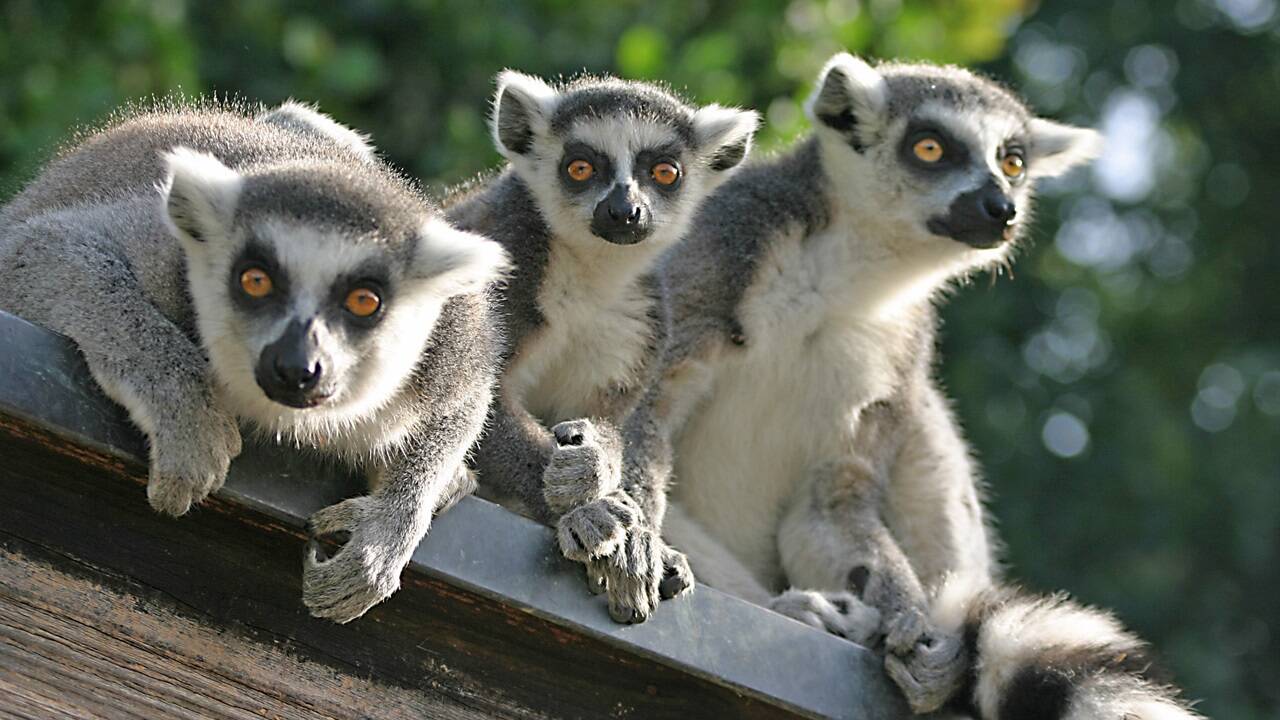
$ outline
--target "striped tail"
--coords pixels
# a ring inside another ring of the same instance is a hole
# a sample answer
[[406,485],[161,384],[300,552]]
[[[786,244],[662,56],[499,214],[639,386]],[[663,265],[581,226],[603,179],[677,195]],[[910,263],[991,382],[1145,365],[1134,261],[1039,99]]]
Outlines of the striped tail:
[[950,580],[936,596],[932,614],[940,627],[963,631],[973,665],[968,685],[959,692],[950,709],[988,720],[1204,720],[1180,699],[1178,689],[1152,678],[1145,643],[1124,629],[1111,614],[1069,601],[1065,595],[1035,596],[1010,587],[979,588]]

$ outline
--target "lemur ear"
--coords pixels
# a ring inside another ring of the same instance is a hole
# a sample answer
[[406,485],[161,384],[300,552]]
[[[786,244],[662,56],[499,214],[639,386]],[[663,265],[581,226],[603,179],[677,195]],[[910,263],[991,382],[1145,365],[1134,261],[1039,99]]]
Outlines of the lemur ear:
[[375,151],[368,136],[339,123],[315,107],[292,100],[288,100],[278,107],[259,115],[257,119],[261,122],[274,125],[322,140],[328,140],[348,149],[364,160],[372,162],[376,158]]
[[511,70],[505,70],[497,77],[497,89],[493,103],[492,131],[498,149],[506,157],[525,155],[531,150],[535,134],[543,132],[547,129],[557,94],[556,90],[540,79]]
[[806,111],[815,124],[831,129],[845,137],[855,150],[861,152],[874,137],[881,125],[887,104],[888,91],[883,76],[864,61],[847,53],[839,53],[831,58],[821,71],[814,91],[806,102]]
[[1088,162],[1101,154],[1103,143],[1102,135],[1094,129],[1076,127],[1041,118],[1033,118],[1029,124],[1030,145],[1027,168],[1029,177],[1039,178],[1059,176],[1077,165]]
[[424,224],[420,233],[414,259],[416,274],[421,278],[428,281],[434,293],[442,297],[448,297],[480,290],[501,277],[512,267],[507,253],[499,244],[480,235],[457,229],[441,218],[433,217]]
[[738,166],[749,153],[754,134],[760,123],[759,115],[755,111],[728,108],[713,104],[699,108],[694,114],[692,123],[695,143],[710,169],[716,172],[722,172]]
[[184,147],[176,147],[163,157],[168,169],[168,175],[161,188],[165,209],[166,225],[180,239],[201,243],[225,234],[232,218],[243,181],[242,176],[222,163],[212,155],[195,151]]

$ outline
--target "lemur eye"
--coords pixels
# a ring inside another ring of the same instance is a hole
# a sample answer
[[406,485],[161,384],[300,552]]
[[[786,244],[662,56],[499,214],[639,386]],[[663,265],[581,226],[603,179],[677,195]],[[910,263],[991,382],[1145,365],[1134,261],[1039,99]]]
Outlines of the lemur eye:
[[593,166],[590,162],[579,159],[569,163],[566,171],[570,178],[578,182],[583,182],[590,179],[593,175],[595,170]]
[[1004,156],[1001,162],[1001,169],[1006,176],[1012,179],[1020,177],[1024,172],[1025,166],[1025,162],[1021,154],[1011,153]]
[[941,142],[937,138],[927,137],[916,142],[913,147],[913,152],[916,157],[922,161],[928,163],[935,163],[941,160],[944,154],[944,150]]
[[660,162],[653,166],[651,173],[655,182],[663,186],[672,186],[680,177],[680,173],[679,168],[672,163],[668,162]]
[[368,288],[358,288],[349,292],[344,302],[344,307],[355,316],[363,318],[370,317],[380,309],[382,302],[379,296],[372,290]]
[[268,296],[273,290],[273,281],[266,271],[258,267],[250,267],[242,272],[239,279],[241,287],[244,293],[253,298],[258,299]]

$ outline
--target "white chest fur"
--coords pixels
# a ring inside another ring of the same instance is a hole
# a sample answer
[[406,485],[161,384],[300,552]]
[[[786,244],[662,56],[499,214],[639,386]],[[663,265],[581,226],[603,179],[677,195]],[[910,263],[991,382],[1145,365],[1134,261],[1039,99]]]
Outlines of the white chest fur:
[[675,498],[682,508],[740,559],[760,582],[775,589],[784,582],[776,547],[776,529],[796,488],[814,464],[837,459],[849,452],[854,424],[861,407],[890,393],[899,381],[893,364],[908,340],[896,310],[885,308],[883,286],[857,271],[863,266],[846,237],[831,233],[809,237],[781,239],[763,264],[738,309],[748,346],[721,354],[715,369],[712,393],[692,415],[677,445]]
[[602,394],[613,388],[635,386],[652,334],[649,318],[649,301],[642,292],[637,279],[648,258],[630,248],[607,247],[583,258],[562,247],[553,247],[538,301],[545,325],[522,342],[514,357],[506,384],[531,413],[548,425],[608,411],[600,405]]

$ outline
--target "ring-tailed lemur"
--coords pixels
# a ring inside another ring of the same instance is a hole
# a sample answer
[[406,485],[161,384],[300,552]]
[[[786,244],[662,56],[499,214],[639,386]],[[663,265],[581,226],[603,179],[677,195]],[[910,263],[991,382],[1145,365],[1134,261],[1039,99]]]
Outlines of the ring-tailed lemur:
[[705,202],[686,239],[662,260],[673,308],[671,341],[656,384],[627,425],[623,482],[651,521],[660,517],[667,475],[676,477],[663,535],[685,553],[701,581],[861,642],[883,642],[887,669],[917,712],[953,703],[986,718],[1184,718],[1192,716],[1172,692],[1144,679],[1141,644],[1107,615],[1055,598],[1031,598],[1001,587],[974,463],[932,372],[936,320],[932,304],[950,283],[1005,262],[1028,226],[1034,184],[1093,156],[1097,134],[1035,117],[1007,90],[958,68],[900,64],[869,65],[844,53],[829,61],[807,106],[816,131],[780,156],[745,168]]
[[473,462],[482,490],[558,527],[561,546],[567,557],[583,562],[626,561],[632,584],[610,588],[610,612],[617,620],[632,621],[649,615],[660,596],[672,597],[691,585],[686,563],[639,520],[635,507],[617,488],[620,449],[614,430],[638,400],[665,334],[661,286],[651,270],[660,252],[680,238],[699,204],[747,155],[758,118],[755,113],[716,106],[692,107],[655,85],[589,76],[558,87],[510,70],[498,76],[492,122],[495,144],[510,165],[502,174],[449,200],[446,207],[454,224],[496,239],[513,257],[517,266],[501,290],[507,342],[498,396]]
[[[311,517],[302,595],[312,614],[345,623],[395,591],[403,567],[428,528],[433,510],[472,488],[463,458],[481,429],[495,378],[500,344],[485,288],[507,267],[506,253],[497,244],[454,228],[410,185],[379,162],[360,136],[302,105],[289,104],[254,119],[232,108],[176,106],[137,113],[88,137],[56,159],[0,213],[0,307],[65,334],[77,344],[101,389],[125,408],[150,441],[149,501],[160,512],[178,516],[223,484],[230,462],[242,449],[238,419],[265,435],[316,448],[369,471],[372,492],[321,510]],[[338,554],[322,560],[316,538],[350,534]]]

